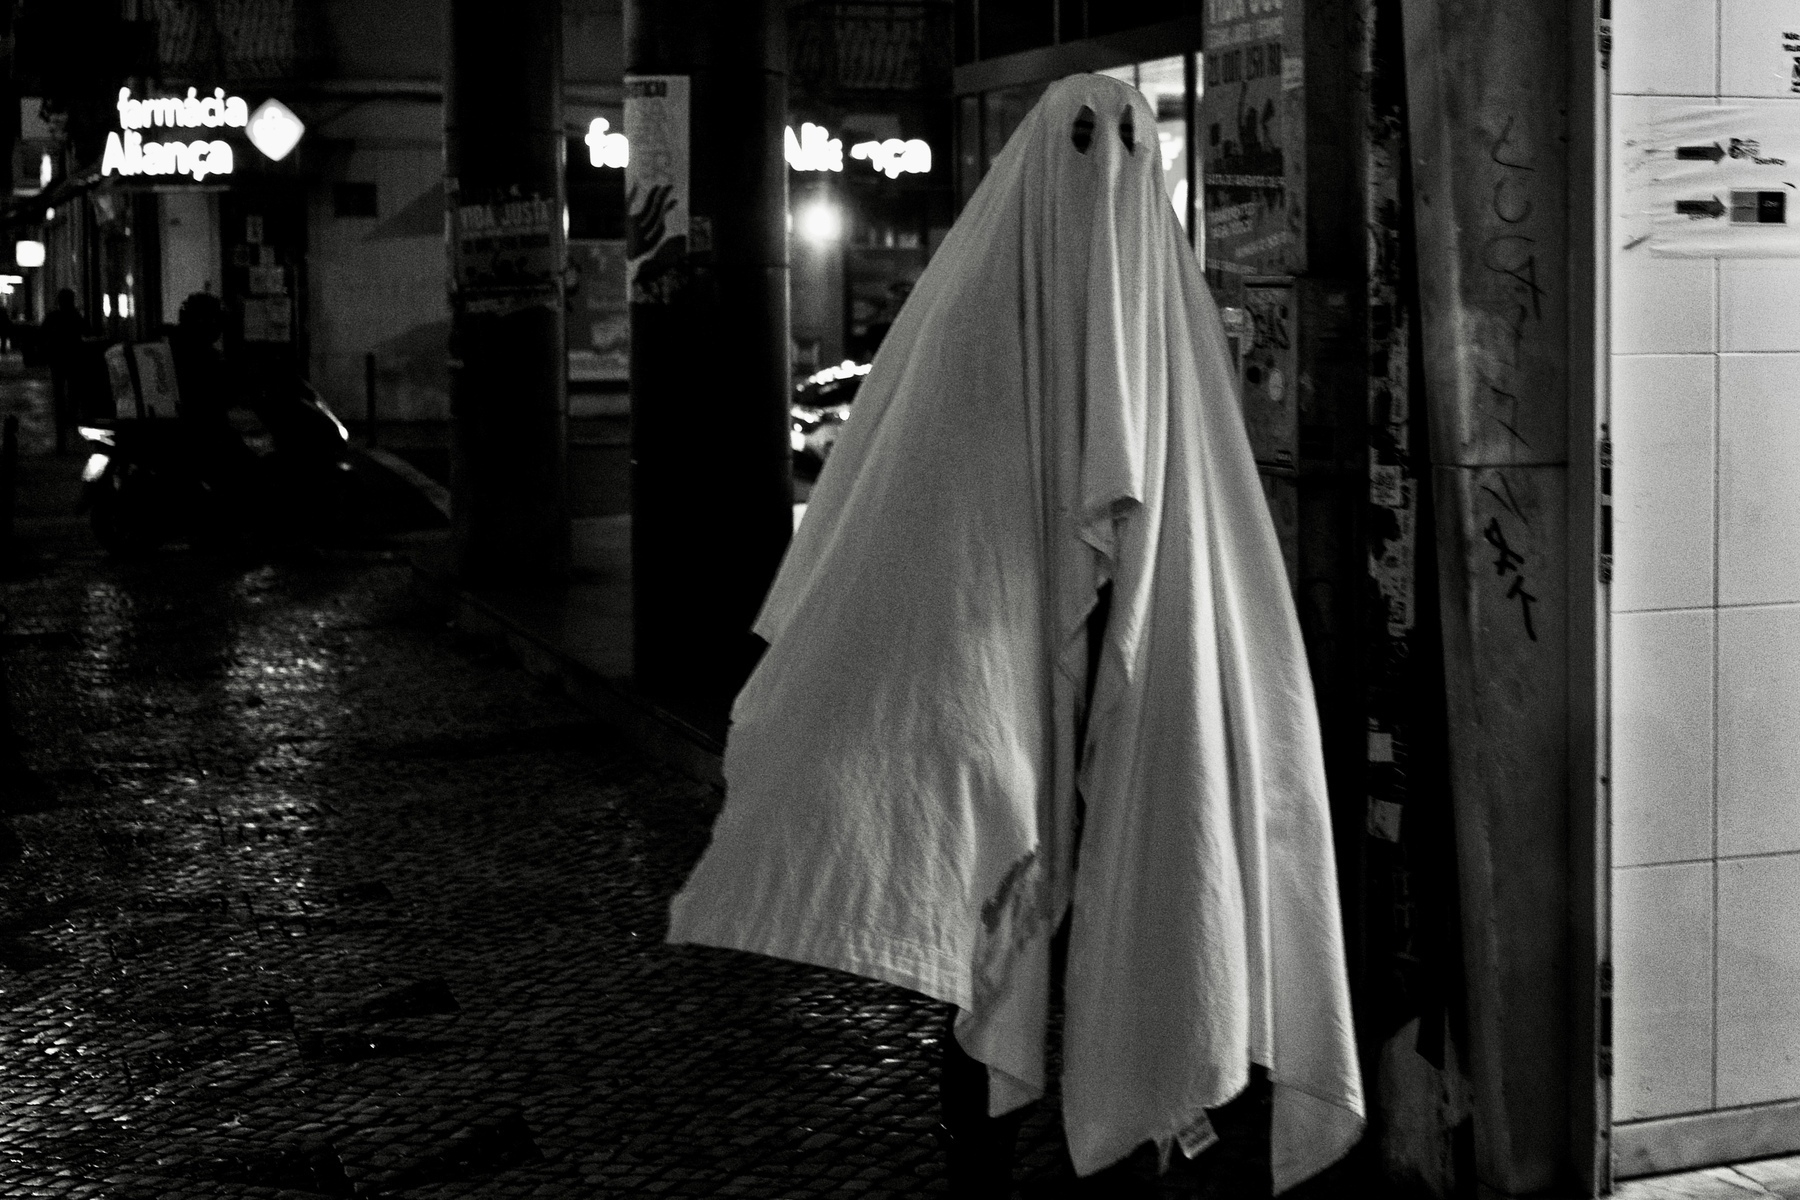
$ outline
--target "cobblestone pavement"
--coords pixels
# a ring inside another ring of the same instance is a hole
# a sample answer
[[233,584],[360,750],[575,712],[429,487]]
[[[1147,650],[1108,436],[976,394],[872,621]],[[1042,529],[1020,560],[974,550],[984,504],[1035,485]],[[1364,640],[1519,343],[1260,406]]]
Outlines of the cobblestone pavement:
[[512,666],[461,644],[413,600],[404,563],[372,553],[305,568],[235,568],[178,551],[133,568],[77,554],[46,575],[5,585],[6,653],[26,758],[54,796],[9,795],[22,852],[0,887],[0,1195],[158,1197],[390,1194],[413,1196],[927,1194],[938,1188],[934,1068],[939,1009],[900,991],[774,961],[660,945],[666,900],[701,847],[717,801],[710,791],[638,757]]
[[[714,791],[641,756],[493,650],[461,637],[414,595],[409,565],[390,548],[332,553],[304,564],[240,564],[176,548],[136,565],[106,560],[71,511],[80,457],[50,458],[45,380],[0,359],[0,411],[22,416],[22,551],[0,583],[0,679],[30,774],[9,775],[0,743],[0,1196],[181,1200],[215,1197],[904,1196],[948,1194],[936,1126],[942,1005],[871,981],[753,956],[662,944],[667,901],[703,847],[720,799]],[[1266,1096],[1214,1114],[1225,1144],[1159,1180],[1144,1156],[1080,1189],[1086,1196],[1266,1196]],[[1014,1195],[1043,1200],[1075,1194],[1053,1097],[1030,1114],[1019,1139]],[[1327,1180],[1303,1200],[1352,1192]]]
[[[0,587],[14,718],[40,789],[13,782],[3,801],[16,842],[0,882],[0,1196],[340,1196],[931,1195],[944,1191],[935,1099],[941,1007],[895,988],[749,955],[661,945],[666,901],[702,847],[719,799],[710,789],[640,757],[513,665],[459,638],[414,598],[405,562],[384,551],[338,554],[307,566],[235,565],[176,549],[142,565],[118,565],[75,543],[79,532]],[[1025,1130],[1019,1180],[1067,1178],[1054,1118],[1040,1112]]]

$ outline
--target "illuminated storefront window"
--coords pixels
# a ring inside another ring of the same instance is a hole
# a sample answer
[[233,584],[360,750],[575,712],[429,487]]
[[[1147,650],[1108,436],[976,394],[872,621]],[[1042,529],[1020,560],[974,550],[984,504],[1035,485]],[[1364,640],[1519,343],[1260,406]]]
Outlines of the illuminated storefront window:
[[1184,56],[1174,56],[1111,69],[1099,72],[1134,86],[1144,95],[1157,116],[1158,137],[1161,150],[1164,183],[1178,218],[1186,229],[1190,214],[1189,198],[1190,183],[1188,159],[1189,148],[1186,69]]

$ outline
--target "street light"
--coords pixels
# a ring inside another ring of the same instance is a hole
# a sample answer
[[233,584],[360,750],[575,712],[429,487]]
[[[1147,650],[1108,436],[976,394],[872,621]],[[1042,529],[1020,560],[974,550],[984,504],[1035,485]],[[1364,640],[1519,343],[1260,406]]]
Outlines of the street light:
[[801,209],[797,223],[800,234],[809,241],[822,245],[837,240],[842,232],[843,221],[841,211],[837,205],[827,200],[818,200],[808,204]]
[[45,247],[41,241],[22,239],[15,243],[15,261],[18,266],[24,268],[41,267],[45,260]]

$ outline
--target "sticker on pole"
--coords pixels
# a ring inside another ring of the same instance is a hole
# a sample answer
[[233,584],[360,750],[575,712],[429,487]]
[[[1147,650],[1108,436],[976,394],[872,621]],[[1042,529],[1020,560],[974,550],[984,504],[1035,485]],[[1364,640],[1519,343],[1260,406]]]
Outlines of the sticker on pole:
[[1655,118],[1623,131],[1619,164],[1619,250],[1673,257],[1800,257],[1800,214],[1795,213],[1795,196],[1800,187],[1800,114],[1786,111],[1786,106],[1718,107],[1694,105],[1663,111]]
[[685,279],[691,226],[689,152],[690,77],[684,75],[632,75],[625,78],[624,127],[630,151],[626,166],[628,285],[629,302],[636,304],[666,304],[678,297]]

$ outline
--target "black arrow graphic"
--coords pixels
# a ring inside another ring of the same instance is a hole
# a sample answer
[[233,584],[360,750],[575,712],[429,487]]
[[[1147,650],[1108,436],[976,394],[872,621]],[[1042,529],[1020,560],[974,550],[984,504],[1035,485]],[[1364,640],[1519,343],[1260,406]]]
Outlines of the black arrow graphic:
[[1716,218],[1722,216],[1727,210],[1725,205],[1715,196],[1706,200],[1678,200],[1675,204],[1676,214]]
[[1726,151],[1717,144],[1712,144],[1701,146],[1686,146],[1678,147],[1676,152],[1678,160],[1710,160],[1716,164],[1726,155]]

